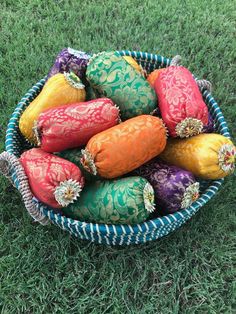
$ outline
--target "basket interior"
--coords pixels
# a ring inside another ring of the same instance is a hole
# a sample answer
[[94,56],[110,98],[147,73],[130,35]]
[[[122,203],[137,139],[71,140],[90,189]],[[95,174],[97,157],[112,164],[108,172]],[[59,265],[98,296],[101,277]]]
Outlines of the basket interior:
[[[77,221],[63,216],[54,212],[53,210],[41,203],[36,198],[34,200],[39,210],[49,217],[52,222],[80,238],[108,244],[125,244],[146,242],[160,237],[178,228],[199,210],[208,200],[212,198],[222,184],[223,179],[212,181],[200,180],[200,186],[201,194],[200,198],[196,201],[187,209],[162,217],[151,219],[146,222],[132,226],[128,225],[116,225],[96,224]],[[28,91],[18,104],[9,122],[6,137],[6,150],[10,153],[18,157],[26,150],[33,146],[24,139],[19,130],[19,119],[22,113],[29,104],[40,92],[45,82],[45,78],[43,78]],[[143,52],[125,51],[119,51],[120,55],[124,55],[131,56],[149,73],[155,69],[166,67],[170,65],[171,59],[156,55]],[[205,90],[202,92],[204,100],[214,121],[215,132],[230,138],[227,124],[220,109],[210,93]],[[13,169],[10,170],[16,187],[18,187],[18,179]]]

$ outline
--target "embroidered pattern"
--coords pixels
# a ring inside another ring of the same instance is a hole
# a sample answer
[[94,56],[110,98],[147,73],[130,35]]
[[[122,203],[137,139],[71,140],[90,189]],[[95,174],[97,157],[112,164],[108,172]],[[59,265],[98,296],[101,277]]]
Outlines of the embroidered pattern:
[[[86,148],[90,153],[95,161],[98,173],[102,177],[111,179],[125,174],[135,169],[144,163],[150,160],[162,152],[166,145],[166,131],[162,124],[162,122],[159,118],[148,115],[143,115],[130,119],[129,119],[122,123],[95,135],[89,141]],[[94,162],[90,162],[91,158],[87,157],[84,161],[86,166],[93,172]]]
[[91,56],[82,51],[79,51],[72,48],[68,47],[68,53],[73,55],[79,58],[86,59],[84,60],[89,60]]
[[33,130],[41,139],[41,148],[48,152],[59,152],[70,148],[79,147],[86,145],[90,138],[96,134],[112,127],[119,123],[119,110],[109,98],[100,98],[87,102],[74,103],[68,106],[61,106],[57,108],[53,108],[42,113],[41,114],[37,122],[37,127]]
[[138,175],[148,180],[153,188],[155,193],[156,206],[156,210],[165,213],[171,213],[175,212],[181,208],[181,204],[186,188],[196,182],[194,176],[189,172],[175,166],[166,164],[155,158],[148,163],[144,164],[133,172],[134,175]]
[[37,145],[39,146],[41,145],[41,141],[38,128],[37,121],[38,120],[34,120],[33,128],[32,128],[34,135],[36,139]]
[[[24,168],[26,174],[28,178],[30,187],[32,192],[38,200],[54,208],[58,208],[61,207],[60,203],[65,203],[66,200],[65,195],[68,199],[78,196],[78,192],[84,185],[84,178],[79,168],[74,164],[64,159],[52,154],[44,152],[44,151],[38,148],[34,148],[27,151],[22,154],[20,160]],[[68,182],[67,184],[63,185],[59,188],[61,182]],[[68,186],[71,187],[71,193],[69,188],[68,191],[64,188]],[[80,188],[74,184],[76,182],[79,184]],[[56,199],[55,197],[59,198],[60,204]],[[66,194],[62,197],[63,190]],[[72,196],[72,188],[73,186],[74,191]],[[55,190],[57,191],[55,195]]]
[[71,48],[64,48],[57,56],[53,66],[52,67],[47,77],[47,80],[51,77],[58,73],[70,72],[71,71],[75,73],[79,78],[84,79],[87,66],[90,56],[84,52],[75,50]]
[[166,162],[190,171],[197,177],[208,180],[216,180],[225,177],[228,173],[234,169],[234,164],[233,160],[235,159],[234,154],[235,148],[231,140],[219,134],[213,133],[207,134],[203,133],[198,135],[183,139],[179,138],[170,138],[163,153],[159,157]]

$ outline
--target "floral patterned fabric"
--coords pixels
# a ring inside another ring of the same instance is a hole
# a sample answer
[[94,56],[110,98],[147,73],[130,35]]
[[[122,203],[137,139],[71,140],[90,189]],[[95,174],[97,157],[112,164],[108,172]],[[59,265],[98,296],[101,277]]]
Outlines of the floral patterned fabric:
[[[37,199],[49,206],[56,208],[63,207],[57,200],[56,193],[61,188],[65,195],[63,195],[68,202],[74,201],[79,195],[79,193],[84,185],[84,179],[79,168],[77,166],[70,162],[61,158],[45,152],[38,148],[34,148],[25,152],[21,155],[20,160],[23,166],[28,179],[31,190]],[[68,189],[63,185],[68,184]],[[58,200],[60,200],[59,196]]]
[[68,106],[62,106],[47,110],[40,114],[37,124],[37,130],[41,143],[40,147],[45,151],[50,152],[58,152],[70,148],[79,147],[86,144],[90,138],[94,135],[115,125],[119,122],[119,110],[109,98],[101,98],[91,101],[72,104]]
[[94,174],[98,173],[101,177],[108,178],[115,178],[131,171],[153,158],[162,152],[166,144],[166,131],[161,119],[148,115],[143,115],[128,120],[120,124],[102,132],[92,137],[89,141],[84,152],[82,162],[85,168]]
[[36,144],[37,140],[33,131],[33,127],[39,116],[43,111],[48,109],[57,107],[62,105],[66,105],[77,102],[85,101],[86,95],[84,87],[80,80],[76,75],[72,74],[64,74],[58,73],[49,79],[38,96],[33,100],[23,113],[20,119],[19,123],[19,127],[22,134],[31,142]]
[[58,55],[56,58],[55,62],[48,75],[47,78],[48,79],[54,75],[58,73],[68,72],[72,71],[73,72],[79,77],[82,79],[85,77],[85,74],[87,66],[89,59],[91,56],[84,52],[75,50],[71,48],[64,48]]
[[159,157],[164,161],[190,171],[196,176],[205,179],[217,179],[222,178],[233,172],[234,168],[236,150],[231,140],[221,135],[212,133],[210,134],[202,134],[186,139],[169,139],[165,149]]
[[[144,199],[148,200],[145,195],[145,191],[150,185],[145,179],[138,177],[130,177],[117,180],[98,181],[87,184],[86,185],[79,199],[74,203],[65,208],[61,209],[66,216],[82,221],[111,224],[134,224],[142,222],[147,219],[150,213]],[[154,196],[152,188],[150,188],[150,198],[147,202],[153,206]]]
[[[186,137],[198,134],[202,132],[202,128],[208,124],[208,109],[202,98],[202,96],[196,83],[190,71],[182,66],[171,66],[161,71],[155,82],[155,90],[158,97],[158,103],[164,123],[165,123],[169,131],[170,136],[175,137],[179,136],[182,137]],[[185,120],[188,122],[181,129],[181,123]]]
[[151,113],[157,106],[157,99],[154,91],[144,77],[128,63],[125,59],[115,52],[103,52],[91,58],[86,72],[87,78],[94,89],[96,89],[98,93],[113,100],[120,108],[122,121],[138,115]]
[[[197,193],[192,195],[192,194],[188,197],[186,190],[189,186],[195,183],[196,181],[192,173],[175,166],[165,164],[159,160],[154,159],[132,172],[136,175],[146,178],[150,182],[154,189],[155,193],[155,201],[158,213],[172,213],[177,211],[183,208],[190,206],[192,202],[198,197]],[[188,198],[186,203],[183,201]]]

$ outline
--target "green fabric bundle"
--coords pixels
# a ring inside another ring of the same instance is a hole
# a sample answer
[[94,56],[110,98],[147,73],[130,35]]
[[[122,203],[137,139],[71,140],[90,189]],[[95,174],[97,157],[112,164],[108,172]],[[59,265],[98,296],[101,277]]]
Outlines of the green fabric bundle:
[[107,97],[111,99],[119,106],[121,114],[121,119],[124,120],[143,114],[150,114],[157,106],[157,100],[155,92],[146,79],[121,56],[116,52],[102,52],[92,57],[89,62],[86,73],[88,79],[92,87],[96,90],[99,95]]
[[67,207],[62,209],[64,214],[69,217],[79,220],[89,222],[112,224],[134,224],[142,222],[147,219],[150,213],[154,211],[154,192],[152,187],[146,179],[136,176],[134,177],[129,177],[116,180],[95,181],[86,184],[78,200]]

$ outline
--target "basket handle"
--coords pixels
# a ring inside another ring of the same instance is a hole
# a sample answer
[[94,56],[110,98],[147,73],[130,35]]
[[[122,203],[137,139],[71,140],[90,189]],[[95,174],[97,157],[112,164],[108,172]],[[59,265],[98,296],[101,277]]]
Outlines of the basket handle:
[[196,82],[200,90],[204,90],[204,89],[211,93],[212,89],[212,83],[211,85],[210,81],[204,79],[200,80],[197,79]]
[[180,66],[181,59],[182,59],[180,55],[175,55],[177,56],[174,56],[171,60],[170,66]]
[[23,167],[17,157],[7,152],[4,152],[0,154],[0,173],[1,173],[10,180],[13,185],[15,186],[15,185],[12,178],[10,172],[12,168],[16,172],[16,176],[19,182],[19,184],[18,188],[20,193],[21,193],[23,201],[28,212],[32,217],[34,220],[42,224],[43,225],[45,225],[49,223],[49,219],[38,210],[32,199],[33,197],[29,185],[28,180]]

